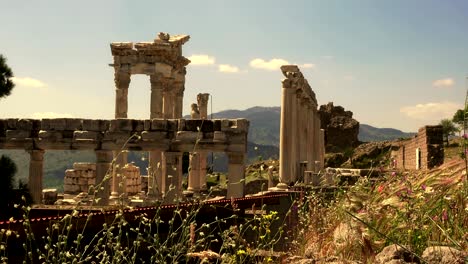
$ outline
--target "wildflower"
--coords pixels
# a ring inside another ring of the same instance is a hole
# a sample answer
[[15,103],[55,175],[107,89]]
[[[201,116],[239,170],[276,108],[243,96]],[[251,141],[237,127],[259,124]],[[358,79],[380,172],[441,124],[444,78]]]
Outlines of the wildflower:
[[383,185],[379,185],[377,189],[378,192],[381,193],[383,192],[384,188],[384,186]]
[[424,192],[425,191],[427,187],[424,183],[423,185],[422,183],[421,188]]
[[396,172],[394,170],[391,174],[391,176],[394,176],[392,177],[396,176]]
[[246,253],[246,251],[241,249],[237,251],[237,255],[245,255]]
[[447,221],[448,219],[448,215],[446,210],[445,208],[442,212],[442,219],[443,221]]

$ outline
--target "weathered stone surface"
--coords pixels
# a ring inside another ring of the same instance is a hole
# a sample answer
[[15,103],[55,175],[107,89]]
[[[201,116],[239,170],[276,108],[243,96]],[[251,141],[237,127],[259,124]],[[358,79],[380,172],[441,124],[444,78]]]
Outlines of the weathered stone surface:
[[334,106],[332,102],[325,105],[320,106],[319,112],[321,123],[321,128],[325,130],[325,136],[326,152],[340,152],[352,147],[356,147],[359,143],[358,139],[359,127],[359,122],[352,118],[353,114],[351,111],[345,111],[343,107],[339,106]]
[[468,259],[468,253],[446,246],[435,246],[426,248],[422,255],[422,259],[429,264],[462,264],[467,263]]
[[141,134],[142,140],[147,141],[155,140],[159,140],[166,139],[167,137],[167,132],[159,131],[153,131],[155,132],[149,131],[143,131]]
[[384,248],[380,253],[376,255],[375,259],[375,263],[377,264],[396,263],[394,264],[401,263],[410,263],[414,262],[419,263],[419,260],[417,260],[417,257],[398,245],[393,244]]
[[78,140],[86,139],[89,140],[98,140],[100,134],[99,132],[91,131],[74,131],[73,135],[73,139]]
[[6,138],[9,139],[27,138],[30,137],[31,133],[31,131],[29,130],[7,130],[6,133]]
[[128,119],[115,119],[110,121],[110,125],[109,130],[110,132],[127,131],[132,131],[133,129],[132,120]]

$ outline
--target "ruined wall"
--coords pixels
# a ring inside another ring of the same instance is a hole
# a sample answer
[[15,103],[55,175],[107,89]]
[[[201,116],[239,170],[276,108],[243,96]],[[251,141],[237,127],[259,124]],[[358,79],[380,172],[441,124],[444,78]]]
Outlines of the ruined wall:
[[321,105],[318,112],[320,116],[321,124],[321,128],[325,130],[325,144],[327,152],[342,152],[349,148],[358,146],[359,122],[353,119],[353,113],[350,111],[345,111],[343,107],[339,106],[334,106],[332,101],[325,105]]
[[[96,184],[95,180],[96,178],[96,163],[89,163],[77,162],[73,164],[73,169],[68,169],[65,171],[64,184],[64,194],[78,194],[82,192],[88,192],[90,186]],[[127,164],[123,167],[122,172],[126,179],[126,193],[129,195],[133,195],[139,193],[142,189],[142,180],[140,176],[140,172],[139,167],[132,164]],[[109,181],[110,186],[113,181]]]
[[[396,168],[401,169],[413,170],[420,169],[431,169],[442,164],[444,159],[443,138],[442,126],[426,126],[419,129],[418,133],[413,138],[400,142],[398,150],[392,152],[392,155],[396,163]],[[418,149],[419,155],[417,152]]]

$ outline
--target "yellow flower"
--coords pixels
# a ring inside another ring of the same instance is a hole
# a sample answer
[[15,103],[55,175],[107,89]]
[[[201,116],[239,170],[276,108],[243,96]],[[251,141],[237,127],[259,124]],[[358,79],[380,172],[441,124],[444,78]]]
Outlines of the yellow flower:
[[245,255],[246,253],[246,251],[241,249],[237,251],[237,255]]

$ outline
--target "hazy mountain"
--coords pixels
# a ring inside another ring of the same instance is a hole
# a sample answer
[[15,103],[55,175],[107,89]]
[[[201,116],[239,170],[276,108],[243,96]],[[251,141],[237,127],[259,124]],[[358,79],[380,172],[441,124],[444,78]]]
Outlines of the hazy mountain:
[[414,135],[415,135],[415,133],[411,133],[403,132],[399,130],[391,128],[378,128],[368,125],[364,124],[360,124],[358,139],[363,142],[379,141],[392,140],[402,138],[408,138]]

